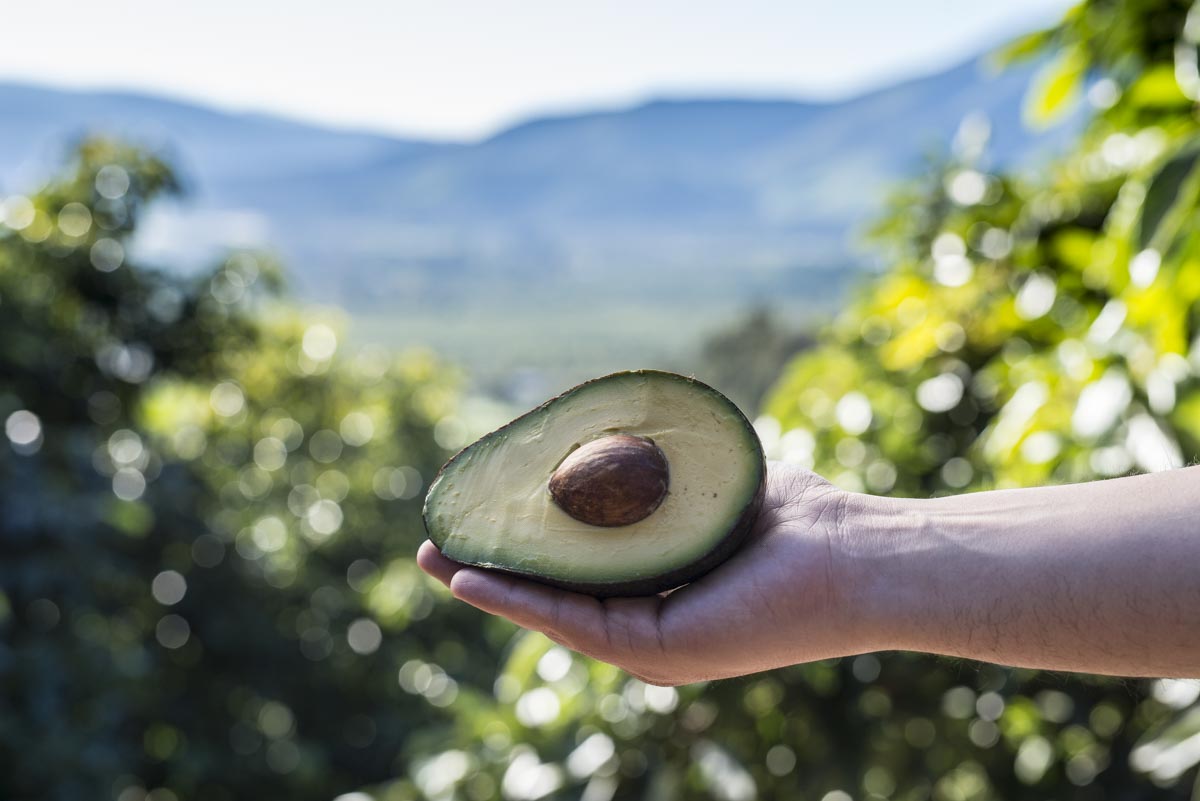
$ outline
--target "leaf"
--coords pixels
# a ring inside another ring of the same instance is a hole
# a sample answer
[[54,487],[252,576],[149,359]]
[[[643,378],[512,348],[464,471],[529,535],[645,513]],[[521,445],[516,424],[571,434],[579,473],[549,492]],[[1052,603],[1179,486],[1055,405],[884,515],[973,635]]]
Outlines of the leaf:
[[1165,253],[1171,243],[1160,241],[1167,237],[1168,230],[1172,239],[1176,225],[1164,227],[1164,222],[1173,217],[1182,197],[1190,203],[1193,193],[1183,191],[1188,178],[1193,175],[1200,153],[1200,143],[1193,143],[1186,146],[1162,166],[1150,181],[1142,207],[1136,230],[1136,239],[1139,249],[1145,249],[1153,244],[1160,253]]
[[1023,35],[999,48],[991,55],[991,59],[999,66],[1003,67],[1039,56],[1053,44],[1058,28],[1049,28]]
[[1003,67],[1043,55],[1066,37],[1074,33],[1072,28],[1078,25],[1086,10],[1086,4],[1081,2],[1074,5],[1064,12],[1058,23],[1050,27],[1025,34],[998,48],[991,54],[991,60],[999,66]]
[[1084,272],[1093,262],[1093,255],[1096,238],[1093,233],[1082,228],[1076,227],[1067,227],[1054,235],[1049,244],[1049,248],[1058,259],[1065,265],[1078,272]]
[[1027,123],[1034,127],[1046,127],[1060,120],[1078,101],[1088,61],[1079,47],[1069,47],[1039,72],[1027,98],[1025,113]]
[[1177,80],[1174,68],[1168,64],[1160,64],[1147,70],[1129,86],[1125,94],[1127,101],[1138,108],[1153,109],[1168,109],[1188,106],[1190,102],[1183,92]]

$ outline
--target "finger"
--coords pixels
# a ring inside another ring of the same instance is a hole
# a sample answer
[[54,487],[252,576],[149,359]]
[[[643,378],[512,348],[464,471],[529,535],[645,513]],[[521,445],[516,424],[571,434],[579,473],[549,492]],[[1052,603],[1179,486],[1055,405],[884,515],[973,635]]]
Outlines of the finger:
[[604,607],[595,598],[554,588],[494,572],[471,568],[457,571],[450,583],[451,592],[459,599],[489,613],[504,617],[525,628],[553,634],[577,648],[592,648],[605,638],[606,621]]
[[417,565],[428,574],[444,584],[449,586],[454,575],[464,567],[459,563],[445,557],[431,541],[426,540],[419,548],[416,557]]

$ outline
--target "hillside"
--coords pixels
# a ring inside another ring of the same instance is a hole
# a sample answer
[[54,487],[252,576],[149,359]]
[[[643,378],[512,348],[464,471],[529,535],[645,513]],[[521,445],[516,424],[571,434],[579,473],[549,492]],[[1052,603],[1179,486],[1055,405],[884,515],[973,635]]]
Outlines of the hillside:
[[[1071,136],[1071,125],[1037,136],[1021,126],[1020,110],[1030,68],[995,73],[978,60],[834,104],[755,99],[663,99],[628,108],[530,120],[477,143],[435,143],[335,130],[262,115],[234,114],[136,94],[72,92],[0,83],[0,192],[23,189],[79,134],[97,129],[138,139],[171,153],[192,191],[186,203],[156,214],[142,243],[143,253],[169,264],[194,265],[212,257],[223,244],[263,244],[281,253],[302,296],[343,306],[364,321],[361,327],[388,341],[427,342],[475,364],[502,350],[505,364],[540,363],[547,324],[553,318],[564,349],[555,359],[590,362],[614,351],[622,362],[674,351],[748,304],[767,299],[799,316],[829,307],[865,260],[854,239],[894,181],[917,170],[930,154],[944,153],[964,117],[981,114],[992,123],[992,157],[1001,163],[1030,162]],[[484,342],[477,334],[481,325],[496,333]]]

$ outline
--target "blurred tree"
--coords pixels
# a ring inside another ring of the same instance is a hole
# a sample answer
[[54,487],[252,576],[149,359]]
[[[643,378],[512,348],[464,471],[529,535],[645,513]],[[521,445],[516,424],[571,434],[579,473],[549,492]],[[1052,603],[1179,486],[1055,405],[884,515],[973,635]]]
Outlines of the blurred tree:
[[[421,538],[418,497],[446,452],[434,439],[435,425],[453,413],[454,385],[429,359],[368,352],[343,357],[334,329],[271,304],[279,275],[268,259],[240,253],[209,274],[187,280],[132,264],[126,250],[143,206],[176,186],[169,169],[157,159],[107,141],[87,141],[64,177],[32,197],[5,198],[0,233],[0,412],[7,440],[0,463],[0,797],[15,799],[139,799],[277,797],[322,799],[403,772],[403,755],[421,738],[453,724],[446,709],[458,690],[441,666],[477,683],[490,684],[491,665],[466,656],[479,642],[481,619],[453,606],[438,604],[410,557]],[[405,693],[397,682],[397,668],[414,659],[428,667],[419,692]]]
[[[278,274],[265,257],[240,253],[201,278],[170,277],[132,264],[124,253],[141,208],[175,185],[163,163],[107,142],[86,142],[66,176],[32,198],[6,197],[0,222],[0,412],[8,445],[0,454],[0,795],[14,799],[110,798],[133,801],[275,797],[327,799],[357,788],[375,799],[682,799],[1122,799],[1199,797],[1200,688],[1195,683],[1070,677],[907,655],[868,655],[702,686],[655,689],[451,602],[417,572],[410,558],[421,536],[417,498],[448,447],[461,441],[453,381],[427,358],[345,353],[336,330],[271,300]],[[979,122],[965,124],[953,154],[899,194],[875,234],[896,266],[864,289],[815,347],[792,362],[770,395],[758,428],[774,456],[811,465],[845,486],[909,496],[1089,478],[1194,461],[1200,452],[1200,245],[1196,233],[1200,23],[1187,4],[1154,0],[1088,0],[1055,28],[1020,41],[1008,55],[1053,54],[1028,106],[1033,121],[1046,122],[1082,96],[1096,111],[1077,149],[1030,176],[989,174]]]
[[[909,496],[1091,479],[1180,466],[1200,458],[1200,240],[1197,236],[1200,143],[1196,112],[1200,12],[1189,3],[1091,0],[1072,9],[1061,25],[1018,41],[1005,54],[1011,59],[1053,53],[1029,97],[1028,112],[1034,125],[1050,122],[1082,98],[1094,108],[1094,118],[1075,149],[1031,175],[988,174],[983,126],[964,124],[953,154],[897,196],[874,235],[895,266],[869,285],[831,327],[820,349],[794,360],[770,396],[761,426],[775,457],[800,462],[852,489]],[[980,765],[975,787],[981,797],[1200,797],[1192,787],[1200,752],[1178,744],[1200,737],[1196,684],[1055,679],[1022,670],[994,675],[995,715],[979,700],[970,715],[973,746],[959,755]],[[945,662],[892,656],[882,662],[880,682],[921,663],[929,672],[946,674]],[[1071,712],[1057,720],[1038,699],[1048,686]],[[923,781],[912,776],[896,784],[897,793],[911,792]],[[1000,736],[973,736],[994,724]]]
[[812,346],[814,341],[812,335],[805,331],[792,330],[780,324],[767,306],[751,309],[732,325],[712,335],[704,342],[700,356],[705,380],[726,394],[748,413],[758,409],[765,394],[778,377],[779,370],[796,354]]
[[[772,456],[809,465],[850,489],[919,496],[1094,478],[1179,465],[1200,455],[1200,307],[1200,243],[1194,234],[1200,178],[1192,77],[1200,22],[1189,23],[1189,3],[1090,0],[1070,11],[1061,25],[1014,44],[1007,57],[1051,56],[1028,101],[1031,124],[1048,124],[1085,97],[1095,115],[1075,150],[1027,175],[988,172],[985,122],[966,120],[951,152],[898,194],[873,235],[894,266],[863,289],[813,349],[793,360],[770,394],[757,425]],[[485,798],[497,788],[509,799],[563,798],[884,799],[1200,798],[1200,683],[1185,681],[1129,681],[1018,670],[908,654],[873,655],[791,668],[745,679],[676,689],[648,687],[530,634],[516,637],[492,692],[459,709],[460,736],[413,762],[413,779],[426,798]]]

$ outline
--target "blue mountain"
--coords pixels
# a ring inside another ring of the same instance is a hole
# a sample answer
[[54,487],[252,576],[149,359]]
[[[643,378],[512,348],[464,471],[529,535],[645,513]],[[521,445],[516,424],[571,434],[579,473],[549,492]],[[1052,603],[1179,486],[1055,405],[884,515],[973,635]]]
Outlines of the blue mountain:
[[128,138],[164,152],[185,175],[193,178],[201,190],[228,182],[294,175],[299,168],[334,169],[359,167],[375,162],[438,149],[435,145],[368,133],[330,130],[264,114],[227,112],[174,100],[127,92],[74,91],[30,85],[0,82],[0,188],[19,189],[22,181],[35,181],[53,167],[76,140],[88,134],[103,133]]
[[74,138],[96,131],[127,137],[164,151],[178,165],[191,191],[187,201],[154,215],[142,244],[143,254],[168,264],[192,264],[212,258],[223,244],[262,244],[282,255],[302,296],[342,305],[355,313],[413,321],[405,336],[438,341],[439,319],[494,320],[496,330],[530,320],[525,336],[535,343],[547,310],[643,308],[724,312],[761,299],[811,306],[830,301],[867,260],[856,240],[896,182],[921,170],[931,156],[945,153],[966,117],[991,125],[989,157],[994,164],[1031,163],[1068,142],[1078,125],[1031,133],[1021,122],[1021,109],[1033,66],[995,72],[981,57],[945,71],[837,102],[731,98],[657,100],[632,107],[532,119],[479,141],[455,143],[420,141],[322,127],[260,114],[239,114],[131,93],[65,91],[30,85],[0,84],[0,193],[28,189],[59,159]]

